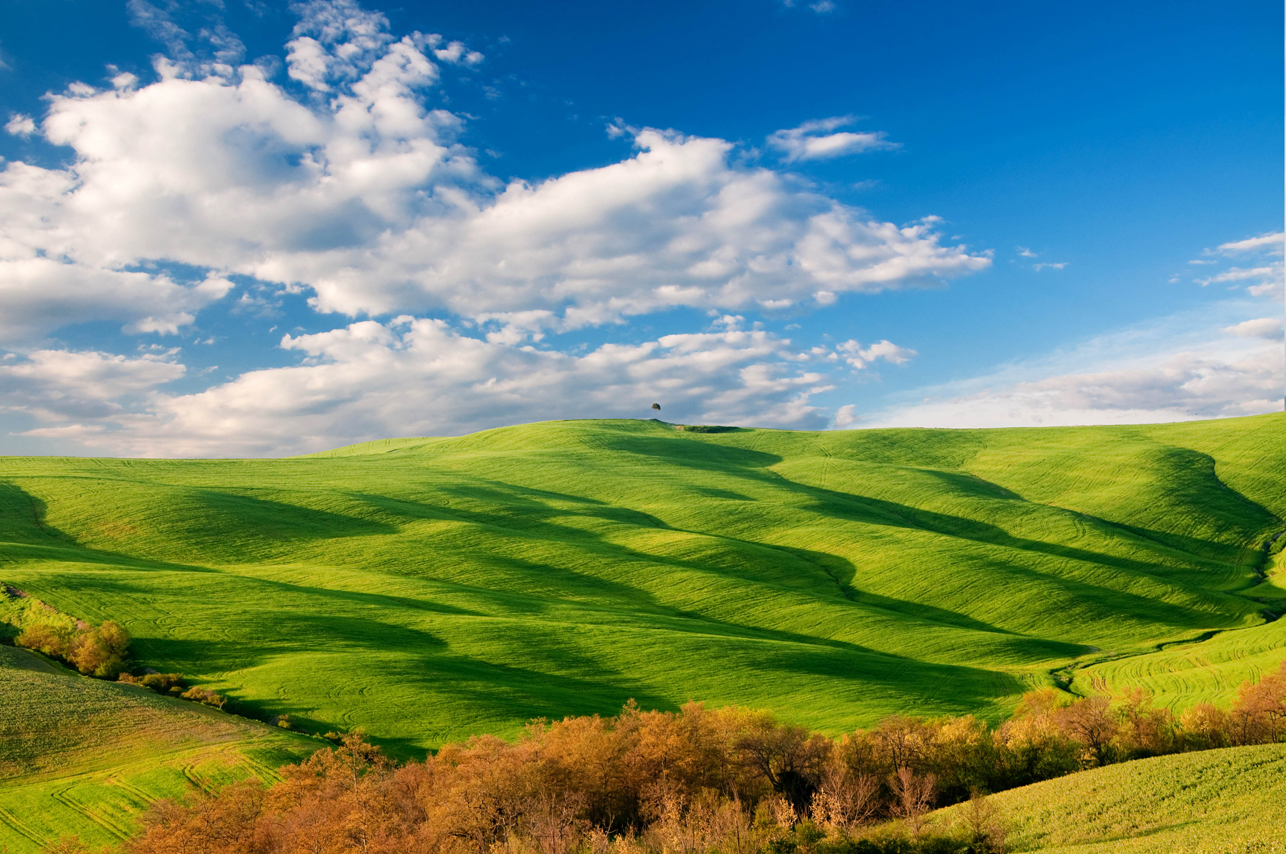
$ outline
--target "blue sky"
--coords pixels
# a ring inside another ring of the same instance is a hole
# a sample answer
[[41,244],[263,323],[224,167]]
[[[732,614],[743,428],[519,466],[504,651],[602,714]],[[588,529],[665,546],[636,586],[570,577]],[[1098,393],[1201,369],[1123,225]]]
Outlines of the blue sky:
[[649,417],[655,400],[668,420],[808,428],[1146,422],[1282,409],[1283,23],[1279,4],[989,4],[813,2],[360,4],[353,2],[15,0],[0,8],[0,319],[0,427],[4,452],[238,456],[303,452],[382,436],[453,434],[511,423],[566,417]]

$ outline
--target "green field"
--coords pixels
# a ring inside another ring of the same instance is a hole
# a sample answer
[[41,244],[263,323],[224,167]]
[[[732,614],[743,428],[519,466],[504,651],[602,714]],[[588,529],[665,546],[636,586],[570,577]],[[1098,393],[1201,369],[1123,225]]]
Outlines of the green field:
[[84,678],[25,651],[0,646],[0,850],[16,854],[37,851],[63,834],[75,832],[90,844],[106,844],[133,830],[136,812],[157,797],[182,795],[191,785],[208,786],[250,776],[271,780],[278,765],[305,757],[317,743],[195,704],[158,696],[149,690]]
[[888,430],[810,433],[764,430],[695,433],[648,421],[553,422],[493,430],[461,438],[388,440],[301,458],[269,460],[0,459],[0,579],[84,620],[116,619],[131,631],[138,660],[229,695],[238,708],[261,719],[288,712],[309,731],[361,727],[395,756],[406,757],[479,732],[516,733],[530,718],[614,712],[631,697],[646,707],[673,708],[690,699],[771,709],[790,721],[832,734],[869,724],[890,713],[1006,715],[1022,692],[1070,673],[1084,690],[1144,683],[1166,704],[1229,700],[1238,682],[1286,658],[1286,622],[1266,622],[1263,613],[1283,605],[1280,556],[1269,545],[1286,526],[1286,415],[1173,425],[995,430]]
[[[1008,851],[1053,854],[1267,854],[1286,851],[1286,744],[1232,748],[1153,758],[1087,771],[994,795],[992,800],[1009,832]],[[950,826],[960,807],[935,814],[939,826]]]
[[[761,430],[696,435],[656,422],[558,422],[495,430],[461,438],[379,442],[306,458],[234,461],[7,459],[0,461],[1,578],[81,618],[119,620],[132,632],[139,659],[207,684],[261,716],[290,712],[315,729],[362,725],[396,753],[409,754],[481,731],[513,732],[532,717],[614,711],[631,696],[647,706],[672,707],[690,698],[771,708],[808,726],[836,733],[892,712],[1003,714],[1017,695],[1073,660],[1139,653],[1216,630],[1215,644],[1283,650],[1259,625],[1264,604],[1248,599],[1267,542],[1286,526],[1286,417],[1268,416],[1219,422],[1144,427],[971,431],[908,430],[801,433]],[[1182,674],[1155,687],[1192,692]]]

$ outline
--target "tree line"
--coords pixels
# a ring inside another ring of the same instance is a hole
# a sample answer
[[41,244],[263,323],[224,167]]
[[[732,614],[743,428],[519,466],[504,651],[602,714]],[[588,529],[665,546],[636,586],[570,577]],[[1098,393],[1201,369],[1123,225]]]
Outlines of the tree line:
[[[1229,711],[1202,703],[1178,715],[1156,706],[1146,691],[1073,699],[1051,688],[1025,694],[1011,719],[996,727],[971,716],[924,719],[898,715],[835,740],[779,721],[769,712],[688,704],[676,712],[642,710],[632,703],[614,717],[586,716],[535,722],[513,741],[485,735],[445,746],[422,761],[393,764],[358,733],[335,737],[339,744],[281,771],[282,780],[266,788],[254,780],[153,805],[143,818],[140,834],[124,843],[125,854],[404,854],[838,854],[1002,852],[1005,845],[1004,823],[984,794],[1114,762],[1182,751],[1286,740],[1286,661],[1278,670],[1241,685]],[[925,817],[933,808],[964,801],[953,826],[929,825]],[[82,854],[87,850],[70,838],[51,850],[59,854]]]

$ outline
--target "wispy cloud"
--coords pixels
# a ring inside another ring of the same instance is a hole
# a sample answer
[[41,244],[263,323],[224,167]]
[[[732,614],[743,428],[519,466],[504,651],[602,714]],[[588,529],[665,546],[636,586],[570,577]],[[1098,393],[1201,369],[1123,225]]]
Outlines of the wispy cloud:
[[968,381],[919,390],[911,400],[863,419],[863,426],[982,427],[1146,423],[1267,413],[1282,410],[1283,356],[1280,335],[1251,334],[1268,331],[1268,324],[1252,322],[1250,326],[1233,325],[1222,336],[1217,328],[1208,330],[1205,340],[1174,342],[1150,352],[1138,352],[1140,329],[1099,337],[1069,352],[1041,360],[1014,364]]
[[1269,278],[1273,277],[1277,273],[1278,268],[1269,266],[1246,269],[1234,267],[1218,274],[1205,278],[1196,281],[1203,286],[1215,283],[1236,282]]
[[787,162],[823,159],[876,150],[893,150],[901,147],[900,143],[889,142],[885,132],[856,132],[846,131],[834,132],[839,128],[854,124],[858,120],[853,115],[811,121],[791,129],[778,130],[768,137],[768,144],[782,152]]
[[781,0],[783,8],[797,8],[803,6],[820,15],[828,14],[836,11],[838,7],[834,0],[815,0],[815,2],[799,3],[798,0]]
[[1286,239],[1286,233],[1278,232],[1221,244],[1217,251],[1224,254],[1238,254],[1249,252],[1265,251],[1271,254],[1282,254]]

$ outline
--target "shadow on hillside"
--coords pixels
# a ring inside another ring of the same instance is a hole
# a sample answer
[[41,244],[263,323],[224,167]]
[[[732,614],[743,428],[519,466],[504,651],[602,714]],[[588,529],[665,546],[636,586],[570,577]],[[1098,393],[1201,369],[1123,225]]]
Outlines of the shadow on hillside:
[[208,566],[171,562],[106,550],[83,544],[75,537],[47,523],[47,506],[44,501],[10,482],[0,481],[0,539],[5,545],[8,558],[19,567],[26,561],[41,561],[94,564],[140,571],[213,572]]
[[[901,600],[863,590],[858,568],[842,557],[808,549],[770,545],[736,537],[735,508],[728,508],[735,522],[715,533],[697,530],[691,532],[739,544],[748,550],[741,555],[763,569],[739,570],[669,554],[655,555],[606,540],[600,532],[558,522],[568,516],[583,516],[631,526],[677,531],[652,515],[625,507],[576,500],[573,496],[490,480],[445,486],[449,495],[465,499],[446,505],[425,505],[399,499],[396,507],[408,515],[446,519],[487,527],[509,536],[529,537],[586,549],[588,561],[598,553],[618,559],[774,584],[784,584],[785,578],[772,579],[771,572],[782,573],[781,556],[801,561],[800,573],[813,573],[823,590],[828,582],[836,592],[865,606],[916,619],[971,630],[1001,633],[1009,631],[959,612],[917,602]],[[762,467],[777,457],[732,447],[654,440],[642,444],[658,452],[678,446],[685,451],[714,449],[715,467],[729,476],[769,482],[770,487],[803,497],[800,508],[832,519],[916,531],[1149,575],[1174,586],[1174,566],[1013,536],[996,525],[892,502],[798,483]],[[1211,622],[1209,613],[1026,566],[999,555],[981,555],[1003,575],[1054,591],[1053,603],[1073,596],[1103,606],[1106,613],[1187,627]],[[470,557],[548,584],[550,598],[584,598],[586,594],[618,601],[631,601],[664,613],[673,611],[636,586],[605,579],[594,573],[492,553]],[[938,473],[957,490],[967,490],[987,499],[1022,500],[1015,494],[972,475]],[[1077,645],[1051,650],[1056,655],[1078,655],[1086,649]],[[353,495],[392,510],[389,498]],[[709,496],[714,503],[730,499]]]
[[[622,453],[665,461],[669,465],[714,472],[787,491],[808,499],[802,507],[827,518],[930,533],[997,547],[1142,574],[1195,595],[1218,599],[1228,595],[1217,590],[1235,567],[1237,548],[1213,540],[1148,529],[1140,526],[1104,521],[1108,534],[1123,537],[1133,549],[1146,549],[1157,555],[1158,560],[1146,560],[1012,535],[999,526],[966,517],[932,511],[882,499],[818,487],[791,480],[769,468],[783,460],[780,456],[738,447],[657,437],[632,436],[611,448]],[[1227,498],[1216,502],[1217,518],[1250,519],[1249,525],[1271,525],[1275,518],[1263,507],[1219,483],[1209,456],[1182,449],[1167,448],[1161,453],[1176,500],[1205,513],[1213,492]],[[1149,622],[1163,621],[1183,627],[1211,622],[1209,610],[1174,605],[1056,574],[1034,570],[1003,559],[995,562],[1009,574],[1023,574],[1059,588],[1069,596],[1089,596],[1093,601],[1111,603],[1111,610],[1144,615]],[[954,492],[986,500],[1023,501],[1019,494],[969,473],[916,469],[943,482]],[[931,617],[926,609],[920,612],[925,618],[962,627],[980,628],[970,618],[940,610]],[[1202,583],[1193,563],[1218,570],[1220,575],[1209,587]],[[856,569],[850,566],[837,581],[855,591]],[[890,610],[909,612],[892,601]],[[802,555],[803,550],[781,549]]]
[[[113,509],[114,497],[109,483],[100,483],[100,505],[108,510],[86,532],[117,531],[118,548],[107,548],[95,539],[55,528],[46,521],[48,509],[44,501],[10,482],[0,482],[0,540],[36,547],[76,548],[77,558],[94,563],[109,563],[140,568],[208,571],[207,567],[171,561],[166,552],[181,552],[212,564],[246,563],[278,555],[303,543],[397,532],[397,526],[384,521],[361,518],[262,498],[229,490],[156,487],[169,492],[156,498],[164,512],[151,511],[140,519],[130,516],[138,511],[125,502]],[[54,560],[70,559],[65,555],[49,555]]]
[[[1020,548],[1142,572],[1162,575],[1167,567],[1155,562],[1142,561],[1015,537],[991,524],[795,482],[770,469],[784,459],[771,453],[702,442],[679,442],[657,437],[631,437],[612,448],[620,452],[666,460],[669,464],[720,472],[773,485],[814,498],[816,511],[864,522],[916,528],[992,544]],[[1154,449],[1147,465],[1158,472],[1157,488],[1170,504],[1194,508],[1222,531],[1234,530],[1249,546],[1268,529],[1279,528],[1284,523],[1266,508],[1223,483],[1217,476],[1215,460],[1207,454],[1184,448],[1165,446]],[[1159,546],[1200,562],[1236,562],[1238,546],[1209,539],[1150,529],[1137,523],[1102,520],[1119,531],[1146,541],[1138,544],[1153,549]],[[1024,500],[1020,494],[970,473],[917,467],[915,473],[936,478],[958,494],[984,499]]]

